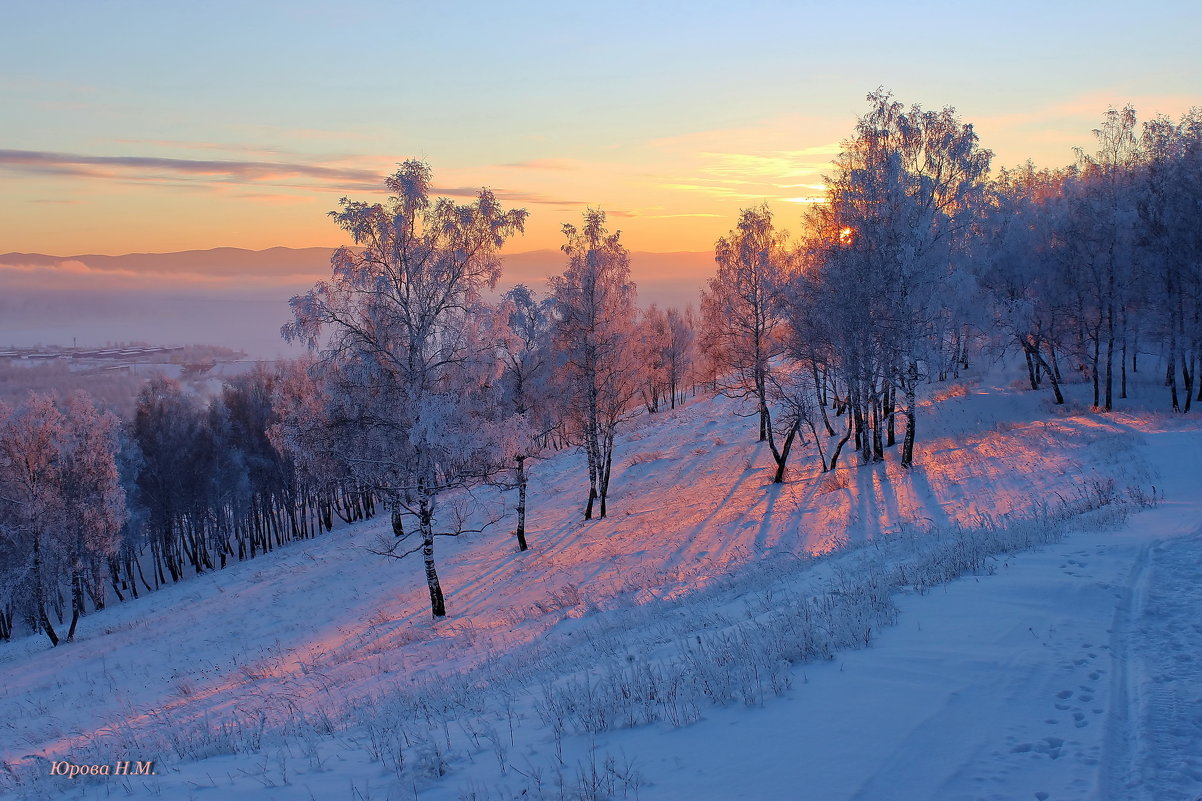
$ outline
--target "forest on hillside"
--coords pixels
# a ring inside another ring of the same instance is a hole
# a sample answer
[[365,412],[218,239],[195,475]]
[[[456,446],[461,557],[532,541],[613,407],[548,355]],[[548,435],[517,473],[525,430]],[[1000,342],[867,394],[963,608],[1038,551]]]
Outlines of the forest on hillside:
[[[529,466],[554,451],[578,447],[588,468],[578,479],[582,517],[607,516],[617,433],[637,415],[659,413],[704,390],[746,399],[748,437],[767,443],[770,480],[783,483],[800,452],[827,470],[882,461],[890,449],[909,467],[923,430],[917,395],[924,384],[952,379],[979,360],[1004,352],[1019,354],[1027,386],[1063,404],[1062,384],[1086,382],[1097,411],[1115,410],[1141,370],[1163,384],[1164,409],[1187,414],[1202,395],[1202,110],[1140,122],[1133,107],[1108,110],[1073,164],[1055,169],[1026,165],[992,171],[992,154],[953,109],[927,110],[877,90],[830,168],[824,202],[813,204],[790,234],[765,206],[746,208],[715,246],[716,272],[694,308],[640,307],[626,245],[598,208],[564,225],[563,269],[543,296],[521,285],[493,303],[484,294],[500,277],[499,251],[526,223],[526,210],[504,208],[487,188],[470,204],[431,197],[431,167],[409,160],[385,180],[387,203],[345,200],[330,216],[351,241],[332,258],[331,277],[293,299],[284,338],[307,346],[308,356],[229,380],[219,396],[205,401],[168,378],[153,379],[140,390],[133,412],[120,419],[86,394],[32,394],[16,404],[0,403],[0,641],[27,633],[69,642],[86,613],[330,530],[337,524],[387,513],[393,529],[380,557],[420,559],[434,618],[449,612],[437,569],[436,539],[488,527],[512,532],[512,549],[538,548],[525,529]],[[485,484],[512,491],[512,513],[490,521],[464,514],[447,499]]]

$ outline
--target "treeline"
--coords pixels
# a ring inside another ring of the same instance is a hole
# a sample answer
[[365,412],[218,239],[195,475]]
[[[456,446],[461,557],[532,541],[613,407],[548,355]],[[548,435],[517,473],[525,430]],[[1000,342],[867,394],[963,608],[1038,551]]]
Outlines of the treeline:
[[1110,110],[1095,134],[1097,152],[1078,149],[1076,163],[1060,170],[1037,170],[1031,165],[989,176],[992,155],[949,107],[936,112],[903,105],[878,90],[827,178],[827,197],[805,217],[797,241],[776,227],[767,207],[748,209],[716,247],[717,273],[702,296],[702,348],[717,363],[723,391],[753,399],[757,407],[759,439],[767,442],[781,481],[792,446],[807,434],[823,470],[833,468],[850,440],[864,464],[880,461],[902,432],[900,464],[912,465],[918,427],[916,389],[923,382],[956,377],[982,349],[1017,349],[1025,358],[1030,387],[1050,386],[1058,403],[1064,403],[1061,381],[1089,381],[1095,409],[1107,410],[1127,395],[1129,376],[1142,368],[1160,371],[1171,409],[1185,412],[1202,396],[1202,111],[1193,109],[1176,122],[1162,116],[1138,126],[1134,109]]
[[599,209],[564,227],[564,271],[551,279],[545,298],[520,285],[495,303],[484,297],[500,276],[499,248],[525,228],[525,210],[505,210],[487,189],[468,205],[430,197],[430,167],[411,160],[386,180],[387,203],[345,201],[331,216],[355,243],[334,253],[331,278],[290,301],[293,318],[282,335],[308,346],[309,357],[228,382],[221,396],[205,403],[162,378],[147,384],[124,426],[76,396],[63,408],[42,396],[0,414],[0,637],[10,637],[17,622],[57,640],[55,624],[103,606],[108,590],[121,599],[329,530],[337,517],[349,522],[387,510],[392,528],[374,551],[397,558],[420,553],[434,617],[447,614],[435,557],[435,538],[481,530],[500,521],[455,501],[482,484],[513,491],[514,547],[527,550],[527,489],[532,463],[558,449],[576,447],[583,454],[582,517],[606,517],[618,433],[631,416],[673,408],[700,385],[747,399],[780,483],[797,450],[811,451],[823,471],[836,468],[848,447],[862,466],[880,462],[893,446],[905,468],[917,460],[919,386],[956,377],[987,349],[1018,349],[1032,390],[1047,382],[1062,403],[1061,382],[1091,381],[1095,406],[1105,411],[1127,394],[1128,372],[1157,370],[1174,410],[1189,411],[1202,365],[1202,113],[1138,124],[1133,110],[1111,111],[1095,134],[1099,150],[1063,170],[1009,169],[990,177],[992,155],[954,111],[906,107],[878,90],[833,165],[824,203],[813,205],[795,239],[777,226],[767,206],[747,209],[714,249],[718,269],[693,309],[639,309],[626,248]]
[[1170,408],[1185,412],[1202,396],[1202,251],[1202,110],[1193,109],[1177,121],[1161,116],[1140,125],[1132,107],[1109,111],[1095,134],[1098,150],[1091,155],[1079,149],[1076,164],[1060,170],[1038,170],[1033,166],[1003,171],[994,184],[980,238],[980,281],[995,305],[998,325],[1025,355],[1031,388],[1048,382],[1059,404],[1063,400],[1059,385],[1067,371],[1091,381],[1093,406],[1110,411],[1116,398],[1127,398],[1129,376],[1143,367],[1161,371]]
[[121,422],[110,412],[99,412],[87,394],[78,391],[61,404],[49,395],[32,395],[19,407],[0,406],[0,639],[9,639],[18,623],[54,642],[73,639],[79,617],[89,609],[103,609],[110,597],[125,600],[193,575],[217,569],[332,528],[336,517],[350,523],[374,515],[377,506],[370,490],[338,476],[317,483],[298,473],[288,455],[271,443],[275,388],[289,368],[262,370],[226,382],[222,394],[206,403],[171,379],[154,378],[141,389],[132,419]]

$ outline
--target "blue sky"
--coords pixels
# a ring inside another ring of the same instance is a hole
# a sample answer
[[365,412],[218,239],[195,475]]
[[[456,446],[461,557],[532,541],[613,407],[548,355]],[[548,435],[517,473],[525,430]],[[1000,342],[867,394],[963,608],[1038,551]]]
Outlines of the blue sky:
[[0,4],[0,215],[0,249],[72,254],[214,247],[338,244],[340,234],[323,216],[343,194],[364,197],[395,162],[414,155],[432,163],[438,187],[456,194],[489,184],[506,202],[531,209],[531,226],[518,248],[556,247],[559,227],[589,203],[609,210],[634,250],[703,250],[729,226],[739,208],[768,199],[788,226],[804,200],[819,193],[822,171],[876,86],[887,86],[903,102],[955,106],[1004,166],[1030,158],[1045,166],[1067,164],[1109,105],[1135,104],[1142,117],[1202,104],[1202,62],[1195,44],[1202,20],[1198,4],[760,3],[738,8],[728,3],[247,3],[53,2]]

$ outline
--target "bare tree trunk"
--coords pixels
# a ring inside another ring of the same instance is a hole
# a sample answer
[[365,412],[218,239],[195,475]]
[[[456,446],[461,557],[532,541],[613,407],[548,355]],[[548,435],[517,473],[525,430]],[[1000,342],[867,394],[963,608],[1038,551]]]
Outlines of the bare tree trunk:
[[599,498],[600,502],[600,518],[605,519],[607,511],[607,497],[612,467],[614,433],[612,429],[606,432],[604,436],[604,461],[600,476]]
[[[1202,368],[1202,344],[1195,343],[1195,369],[1194,374],[1197,378],[1199,368]],[[1198,383],[1198,392],[1195,398],[1198,401],[1202,401],[1202,379]]]
[[46,610],[44,563],[42,555],[40,534],[33,537],[33,560],[35,607],[38,622],[45,631],[53,646],[59,645],[59,639],[52,625]]
[[866,393],[861,392],[856,401],[854,408],[854,415],[856,426],[856,442],[860,452],[861,464],[865,465],[871,462],[872,455],[870,438],[867,426],[867,418],[868,410],[863,407],[862,403],[866,398]]
[[906,426],[901,463],[903,467],[909,468],[913,463],[913,458],[916,430],[916,386],[918,378],[918,369],[916,363],[910,362],[909,375],[905,385],[906,409]]
[[598,495],[601,466],[601,437],[597,390],[595,386],[596,377],[592,377],[589,388],[587,416],[585,423],[585,443],[590,485],[589,495],[583,519],[588,520],[592,518],[594,503],[598,499]]
[[[1038,349],[1034,354],[1035,358],[1044,364],[1046,372],[1053,389],[1056,404],[1061,406],[1064,402],[1064,398],[1060,388],[1058,370],[1047,365]],[[1055,359],[1055,352],[1049,342],[1049,350],[1051,351],[1053,359]]]
[[1105,390],[1105,400],[1104,407],[1106,411],[1112,410],[1113,372],[1113,362],[1115,335],[1114,331],[1113,308],[1112,304],[1108,307],[1107,322],[1107,344]]
[[1022,346],[1026,360],[1030,389],[1035,390],[1039,389],[1035,373],[1034,363],[1028,343],[1024,341],[1020,338],[1020,342]]
[[871,402],[872,440],[872,462],[880,462],[884,460],[884,448],[882,436],[882,430],[883,422],[881,397],[877,396]]
[[91,572],[95,580],[91,581],[83,580],[83,587],[92,602],[95,611],[99,611],[105,609],[106,605],[106,595],[105,586],[103,580],[99,578],[101,574],[101,564],[99,559],[95,557],[92,560]]
[[84,609],[84,601],[83,580],[79,569],[72,571],[72,615],[66,640],[68,642],[72,642],[74,637],[78,621]]
[[517,539],[519,551],[523,552],[529,550],[525,535],[526,504],[527,492],[527,475],[524,467],[525,455],[517,455],[516,460],[516,470],[518,487],[517,520],[515,535]]
[[823,472],[826,472],[828,469],[821,441],[821,438],[812,420],[807,417],[806,421],[810,428],[814,439]]
[[773,483],[779,484],[784,482],[784,476],[788,458],[791,448],[798,430],[799,423],[795,422],[789,430],[779,452],[773,443],[771,448],[777,467],[774,477]]
[[886,390],[884,411],[886,427],[886,447],[891,447],[896,444],[895,427],[896,395],[896,389],[891,386]]
[[832,436],[836,433],[830,423],[826,408],[825,383],[820,379],[818,369],[816,364],[811,358],[810,363],[815,389],[817,404],[821,412],[824,426],[828,436]]
[[1092,362],[1092,371],[1093,406],[1096,410],[1100,405],[1100,358],[1101,336],[1101,326],[1100,320],[1093,337]]
[[584,513],[584,520],[592,520],[594,504],[598,497],[597,489],[596,462],[593,449],[589,447],[588,452],[590,479],[589,493]]
[[852,433],[852,421],[849,414],[847,422],[847,428],[842,438],[838,441],[830,459],[829,466],[829,470],[835,470],[839,457],[843,448],[850,438]]
[[431,605],[432,616],[437,619],[446,616],[445,600],[438,577],[434,558],[433,503],[424,487],[420,489],[419,508],[419,523],[422,540],[422,552]]
[[110,582],[113,589],[119,600],[123,602],[125,599],[120,590],[121,583],[120,568],[120,563],[118,558],[115,556],[109,559]]
[[766,377],[763,370],[757,365],[755,379],[759,418],[759,441],[766,441],[768,437],[768,430],[770,426],[769,414],[766,397]]
[[1190,364],[1191,358],[1187,352],[1183,347],[1181,355],[1181,369],[1185,401],[1183,411],[1187,413],[1190,411],[1193,397],[1193,374],[1190,370]]

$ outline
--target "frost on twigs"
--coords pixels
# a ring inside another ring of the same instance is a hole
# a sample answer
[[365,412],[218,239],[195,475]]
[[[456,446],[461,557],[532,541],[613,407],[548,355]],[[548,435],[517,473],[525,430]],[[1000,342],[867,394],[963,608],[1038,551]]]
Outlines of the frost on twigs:
[[494,286],[501,270],[498,249],[506,239],[524,231],[525,210],[502,210],[492,193],[483,188],[471,205],[429,197],[431,173],[428,165],[411,159],[384,182],[393,195],[383,205],[346,200],[330,216],[353,239],[354,247],[340,247],[332,257],[332,277],[290,302],[294,319],[281,330],[286,340],[303,342],[316,356],[306,369],[322,404],[299,402],[296,415],[285,416],[283,441],[301,462],[321,459],[383,499],[391,511],[398,538],[379,550],[392,557],[421,552],[433,617],[446,615],[446,604],[435,562],[434,536],[464,531],[462,519],[449,521],[439,508],[446,492],[478,485],[513,463],[516,424],[498,398],[497,310],[485,303],[481,292]]

